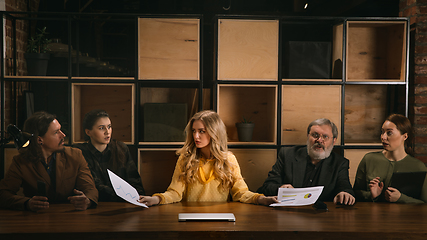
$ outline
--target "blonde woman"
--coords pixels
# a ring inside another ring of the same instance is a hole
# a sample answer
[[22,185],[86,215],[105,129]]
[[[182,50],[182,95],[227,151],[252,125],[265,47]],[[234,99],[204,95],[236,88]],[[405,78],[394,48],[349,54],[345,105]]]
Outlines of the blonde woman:
[[185,128],[186,136],[186,140],[184,146],[176,152],[179,156],[172,179],[171,183],[166,192],[149,196],[141,196],[139,201],[149,206],[160,204],[168,204],[182,201],[193,202],[228,202],[230,194],[233,201],[237,201],[248,203],[267,205],[277,202],[277,197],[266,197],[263,195],[249,191],[247,186],[241,175],[239,166],[235,156],[227,149],[227,137],[226,128],[224,124],[217,113],[209,110],[205,110],[195,114]]

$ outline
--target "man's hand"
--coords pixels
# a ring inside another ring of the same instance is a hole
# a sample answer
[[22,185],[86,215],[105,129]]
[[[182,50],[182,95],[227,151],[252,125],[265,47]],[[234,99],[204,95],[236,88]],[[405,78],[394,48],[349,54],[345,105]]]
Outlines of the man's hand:
[[334,203],[336,204],[353,205],[355,202],[355,198],[350,194],[346,192],[343,191],[339,193],[334,197]]
[[138,200],[139,202],[144,204],[148,206],[151,206],[159,204],[161,200],[159,196],[152,196],[154,197],[148,196],[140,196],[139,200]]
[[280,187],[281,188],[295,188],[290,184],[285,184]]
[[278,203],[277,196],[268,197],[261,195],[258,198],[258,204],[263,205],[269,206],[269,205],[274,203]]
[[377,178],[372,179],[369,184],[370,191],[371,193],[371,197],[374,199],[378,197],[381,193],[383,189],[384,185],[384,183],[382,182],[380,182],[380,177],[375,177]]
[[33,196],[32,199],[31,197],[27,203],[27,209],[31,210],[32,211],[36,211],[44,209],[48,209],[49,207],[49,205],[48,198],[44,196]]
[[401,196],[401,194],[399,190],[395,188],[391,187],[387,187],[389,188],[385,191],[385,200],[391,202],[396,202]]
[[90,207],[91,203],[91,201],[87,198],[83,192],[76,189],[74,189],[74,194],[75,192],[76,196],[72,196],[68,197],[68,201],[69,200],[71,204],[73,204],[76,210],[85,210]]

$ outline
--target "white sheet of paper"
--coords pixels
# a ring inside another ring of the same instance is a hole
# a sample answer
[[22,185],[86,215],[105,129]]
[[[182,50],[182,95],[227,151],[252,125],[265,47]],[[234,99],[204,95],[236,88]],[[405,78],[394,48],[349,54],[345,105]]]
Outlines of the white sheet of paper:
[[278,199],[279,203],[276,203],[269,205],[274,207],[279,206],[301,206],[313,204],[316,202],[323,190],[324,186],[318,186],[318,187],[296,188],[279,188],[278,191]]
[[137,201],[139,199],[139,195],[136,189],[124,180],[108,169],[107,169],[112,185],[116,194],[123,199],[135,205],[142,206],[146,208],[149,208],[146,205]]

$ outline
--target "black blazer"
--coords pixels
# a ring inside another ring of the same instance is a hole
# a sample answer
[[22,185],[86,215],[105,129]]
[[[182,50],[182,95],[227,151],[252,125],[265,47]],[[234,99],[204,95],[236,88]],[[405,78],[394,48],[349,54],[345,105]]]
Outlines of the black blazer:
[[[307,146],[299,146],[295,147],[281,147],[277,160],[264,183],[257,191],[257,192],[265,194],[267,196],[277,196],[278,192],[278,188],[284,184],[291,184],[294,188],[307,187],[303,185],[307,162],[310,159],[307,153]],[[333,201],[334,198],[339,192],[344,191],[354,195],[349,179],[349,161],[345,158],[333,152],[332,152],[330,156],[323,160],[322,166],[319,178],[319,186],[324,186],[323,191],[319,198],[320,201]]]

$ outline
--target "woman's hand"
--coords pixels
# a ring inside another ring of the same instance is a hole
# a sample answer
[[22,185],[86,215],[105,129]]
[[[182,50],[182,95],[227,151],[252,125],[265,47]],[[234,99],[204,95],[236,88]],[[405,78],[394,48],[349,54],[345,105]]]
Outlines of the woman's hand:
[[391,187],[387,187],[389,188],[385,191],[385,200],[391,202],[396,202],[401,196],[401,194],[399,190],[395,188]]
[[278,203],[277,196],[267,197],[263,195],[260,195],[258,198],[258,204],[263,205],[269,206],[269,205],[274,203]]
[[139,202],[144,204],[148,206],[158,205],[160,203],[161,199],[160,197],[156,196],[150,197],[152,196],[140,196],[139,200],[138,200]]
[[369,186],[372,198],[374,199],[378,197],[381,193],[383,189],[384,185],[384,183],[380,181],[380,177],[376,177],[370,181]]

